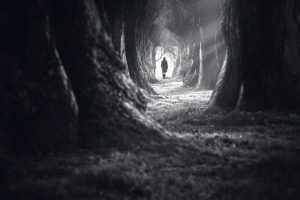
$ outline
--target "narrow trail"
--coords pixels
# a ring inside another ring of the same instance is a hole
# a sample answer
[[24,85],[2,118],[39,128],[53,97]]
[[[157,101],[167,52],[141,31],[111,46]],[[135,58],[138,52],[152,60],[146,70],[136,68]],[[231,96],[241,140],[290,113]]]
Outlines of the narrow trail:
[[159,122],[163,121],[166,117],[170,116],[174,116],[180,118],[179,114],[189,111],[193,111],[200,112],[204,109],[208,102],[213,91],[199,91],[189,88],[183,87],[183,82],[175,81],[171,79],[165,79],[158,83],[152,85],[155,91],[159,95],[153,96],[154,100],[150,102],[148,106],[148,110],[147,114],[157,121]]
[[[147,114],[158,122],[173,134],[184,147],[192,147],[192,152],[182,148],[176,148],[178,143],[173,143],[161,149],[142,150],[138,148],[134,151],[124,151],[112,150],[104,154],[98,153],[84,152],[68,156],[52,156],[44,158],[40,161],[24,162],[19,160],[0,163],[0,173],[10,181],[0,188],[0,200],[1,198],[1,189],[7,187],[13,199],[60,199],[64,200],[75,199],[107,199],[111,200],[130,199],[171,200],[267,200],[299,200],[300,192],[300,115],[285,113],[241,113],[205,114],[201,112],[208,102],[212,91],[197,91],[182,87],[182,82],[174,82],[169,79],[152,86],[158,94],[152,97]],[[5,167],[5,163],[17,162],[16,168]]]
[[[174,82],[169,79],[152,86],[158,94],[149,105],[147,114],[158,122],[177,137],[199,149],[200,156],[187,155],[183,158],[166,161],[163,165],[169,166],[169,170],[164,175],[166,179],[171,174],[183,179],[189,178],[194,183],[188,182],[191,186],[191,193],[202,199],[299,199],[300,193],[300,116],[296,114],[284,113],[240,113],[206,114],[202,113],[213,91],[198,91],[183,87],[182,82]],[[204,192],[195,194],[197,190]]]

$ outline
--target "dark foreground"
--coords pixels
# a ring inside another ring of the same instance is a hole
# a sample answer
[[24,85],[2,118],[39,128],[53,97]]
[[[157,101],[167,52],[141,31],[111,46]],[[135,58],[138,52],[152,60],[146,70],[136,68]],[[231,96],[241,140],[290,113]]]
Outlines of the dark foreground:
[[[300,199],[300,116],[289,113],[229,113],[208,115],[200,113],[209,98],[210,92],[197,92],[186,89],[176,89],[178,84],[165,83],[163,91],[159,91],[162,95],[155,96],[147,113],[173,133],[175,141],[157,145],[157,148],[149,149],[138,149],[125,152],[115,151],[94,153],[86,152],[78,152],[68,156],[52,156],[36,159],[21,158],[15,159],[2,157],[0,165],[0,200],[7,200],[40,200],[61,199],[65,200],[98,199],[158,199],[165,200],[188,199],[213,199],[217,200],[228,199],[268,199],[273,200]],[[160,88],[157,84],[154,88]]]

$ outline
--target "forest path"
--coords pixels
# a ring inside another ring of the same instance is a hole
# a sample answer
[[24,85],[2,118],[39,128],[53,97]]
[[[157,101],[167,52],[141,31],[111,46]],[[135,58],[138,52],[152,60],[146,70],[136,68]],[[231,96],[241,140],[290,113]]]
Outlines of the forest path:
[[[107,152],[75,152],[71,155],[55,155],[30,161],[20,159],[5,161],[4,157],[0,160],[0,177],[4,177],[4,184],[0,185],[0,199],[42,199],[46,200],[59,199],[65,200],[98,199],[118,200],[122,199],[177,200],[242,200],[300,200],[300,115],[288,113],[238,113],[206,114],[202,112],[209,100],[212,91],[198,91],[182,87],[182,83],[168,79],[152,86],[160,94],[152,96],[147,113],[151,117],[158,122],[173,134],[175,140],[164,141],[160,144],[152,145],[150,149],[137,148],[129,151],[122,151],[112,149]],[[11,193],[12,198],[3,198],[2,189]],[[9,163],[17,163],[15,168],[11,168]]]
[[[168,130],[173,133],[174,137],[179,138],[182,142],[198,149],[199,155],[182,152],[178,159],[175,155],[169,157],[169,161],[164,163],[167,172],[163,173],[166,177],[174,175],[183,180],[189,179],[191,193],[201,199],[300,199],[300,116],[292,113],[268,113],[260,112],[256,113],[238,112],[229,113],[207,114],[202,112],[209,101],[212,91],[199,91],[183,87],[183,83],[168,79],[152,86],[159,95],[153,96],[153,101],[149,103],[147,114]],[[176,183],[179,189],[180,187],[177,179]]]
[[147,114],[157,121],[159,122],[165,119],[169,116],[175,116],[176,118],[180,118],[180,114],[187,111],[201,112],[206,106],[209,101],[210,97],[211,97],[212,91],[201,91],[190,88],[183,87],[183,82],[177,81],[170,79],[165,79],[158,83],[152,85],[153,88],[158,95],[153,96],[154,100],[149,103],[148,108]]

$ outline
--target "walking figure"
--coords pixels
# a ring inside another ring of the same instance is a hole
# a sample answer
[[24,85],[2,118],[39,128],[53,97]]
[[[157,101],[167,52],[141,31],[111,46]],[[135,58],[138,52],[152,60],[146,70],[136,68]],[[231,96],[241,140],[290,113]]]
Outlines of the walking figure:
[[164,57],[161,63],[162,72],[163,78],[164,80],[166,78],[166,74],[168,70],[168,63],[165,57]]

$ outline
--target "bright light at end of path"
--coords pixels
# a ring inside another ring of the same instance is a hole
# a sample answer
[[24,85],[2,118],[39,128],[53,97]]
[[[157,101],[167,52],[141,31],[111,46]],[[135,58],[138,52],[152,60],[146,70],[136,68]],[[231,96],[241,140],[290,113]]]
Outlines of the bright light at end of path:
[[157,79],[161,79],[163,78],[162,74],[161,63],[163,59],[163,57],[165,57],[168,63],[168,70],[166,76],[166,77],[171,79],[174,68],[175,62],[176,61],[173,55],[169,53],[166,53],[162,58],[161,56],[162,50],[160,49],[158,49],[156,55],[156,59],[160,59],[156,62],[156,73],[155,75]]

